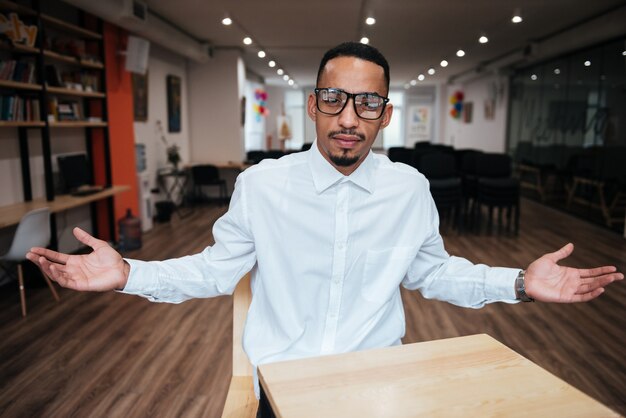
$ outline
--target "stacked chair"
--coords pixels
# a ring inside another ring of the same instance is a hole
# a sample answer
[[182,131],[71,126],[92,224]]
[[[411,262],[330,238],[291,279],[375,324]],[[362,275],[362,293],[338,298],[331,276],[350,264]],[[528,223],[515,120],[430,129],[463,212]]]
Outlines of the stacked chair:
[[419,171],[429,180],[430,186],[430,190],[442,221],[443,222],[447,220],[451,221],[457,228],[461,229],[463,216],[462,215],[463,204],[462,181],[456,168],[456,160],[453,154],[445,152],[434,152],[422,155],[419,161]]
[[506,208],[507,216],[507,230],[510,230],[513,222],[515,235],[519,233],[520,204],[520,186],[519,179],[512,177],[512,162],[509,155],[497,153],[480,153],[475,156],[475,175],[474,179],[475,193],[473,209],[473,221],[477,230],[480,230],[480,218],[482,206],[486,206],[488,210],[488,228],[492,230],[494,208],[498,210],[498,226],[502,228],[502,213]]

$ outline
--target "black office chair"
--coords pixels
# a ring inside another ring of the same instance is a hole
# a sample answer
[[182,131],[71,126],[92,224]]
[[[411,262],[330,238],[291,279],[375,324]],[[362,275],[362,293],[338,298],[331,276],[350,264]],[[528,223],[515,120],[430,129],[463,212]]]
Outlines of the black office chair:
[[511,158],[508,154],[488,153],[476,155],[476,177],[477,175],[476,203],[474,206],[474,220],[479,230],[480,227],[480,212],[483,205],[488,206],[488,226],[490,231],[493,223],[493,212],[494,208],[498,208],[498,219],[499,227],[502,227],[502,213],[503,209],[507,209],[507,229],[510,230],[513,212],[514,212],[514,229],[516,236],[519,231],[520,207],[520,184],[519,179],[511,177],[512,169]]
[[219,175],[219,171],[217,167],[213,165],[199,165],[195,166],[192,166],[191,171],[194,190],[194,196],[196,201],[209,200],[202,192],[202,186],[219,186],[219,199],[220,205],[225,204],[228,198],[225,180],[221,179]]
[[419,171],[429,180],[431,193],[442,221],[449,219],[453,221],[453,225],[461,229],[462,211],[463,205],[462,182],[456,170],[456,161],[453,154],[436,152],[423,155],[420,159]]
[[268,157],[266,152],[262,150],[251,150],[253,151],[248,151],[246,155],[246,162],[250,164],[257,164],[264,159]]
[[411,166],[412,161],[412,157],[413,149],[402,147],[390,147],[387,152],[387,155],[390,161],[403,163]]

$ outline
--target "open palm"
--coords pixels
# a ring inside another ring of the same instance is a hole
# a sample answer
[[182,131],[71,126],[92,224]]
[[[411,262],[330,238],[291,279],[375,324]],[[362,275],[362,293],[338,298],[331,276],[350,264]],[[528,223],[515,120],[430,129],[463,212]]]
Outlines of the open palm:
[[604,287],[612,282],[623,278],[622,274],[616,272],[616,268],[612,266],[605,266],[588,269],[577,269],[558,265],[557,262],[567,257],[573,252],[574,246],[570,243],[555,252],[546,254],[530,264],[526,272],[526,288],[528,295],[538,300],[548,302],[584,302],[595,298],[604,292]]
[[126,283],[128,272],[128,267],[119,253],[104,241],[95,238],[80,228],[74,228],[73,233],[79,241],[92,248],[94,252],[84,255],[69,255],[38,247],[32,249],[27,255],[28,259],[41,267],[45,274],[64,287],[82,291],[104,291],[123,288]]

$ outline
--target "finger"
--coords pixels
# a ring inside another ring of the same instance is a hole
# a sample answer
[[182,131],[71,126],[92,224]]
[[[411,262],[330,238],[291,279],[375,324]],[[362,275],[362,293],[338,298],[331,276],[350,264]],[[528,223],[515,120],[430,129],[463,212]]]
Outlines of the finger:
[[72,274],[69,271],[66,266],[61,265],[57,264],[51,264],[49,269],[55,280],[58,283],[63,287],[75,290],[79,290],[80,282],[74,279]]
[[64,281],[60,276],[58,271],[52,271],[52,263],[44,257],[39,257],[38,263],[42,271],[51,279],[58,283],[65,288]]
[[57,252],[49,249],[39,247],[31,248],[30,253],[36,254],[36,257],[42,256],[51,261],[62,264],[66,264],[68,260],[69,255]]
[[596,298],[601,295],[604,291],[604,288],[599,288],[590,292],[578,295],[574,295],[571,301],[574,302],[586,302]]
[[613,274],[608,274],[594,278],[582,279],[581,283],[576,292],[578,294],[583,294],[594,290],[600,287],[605,287],[614,281],[623,279],[623,275],[620,273],[611,273]]
[[79,241],[95,250],[108,245],[105,241],[96,238],[86,232],[80,228],[76,227],[73,230],[74,235]]
[[545,257],[547,257],[552,261],[555,263],[567,257],[573,252],[574,246],[571,242],[565,245],[565,246],[554,252],[546,254]]
[[603,267],[599,267],[588,269],[578,269],[578,272],[581,278],[593,277],[598,276],[609,273],[613,273],[617,270],[615,266],[601,266]]

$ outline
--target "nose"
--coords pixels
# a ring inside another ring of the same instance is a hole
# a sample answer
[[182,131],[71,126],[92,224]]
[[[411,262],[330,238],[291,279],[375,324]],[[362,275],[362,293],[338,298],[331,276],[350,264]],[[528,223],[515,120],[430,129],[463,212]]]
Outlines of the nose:
[[347,103],[342,111],[339,115],[338,123],[342,127],[347,129],[351,129],[357,127],[359,123],[359,119],[360,119],[356,113],[354,106],[354,98],[349,97]]

